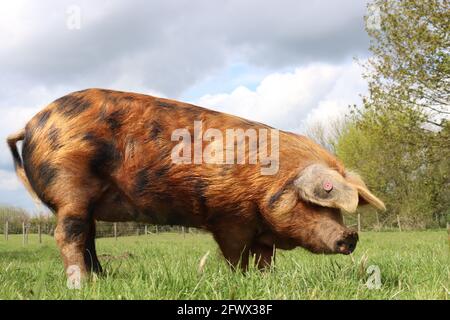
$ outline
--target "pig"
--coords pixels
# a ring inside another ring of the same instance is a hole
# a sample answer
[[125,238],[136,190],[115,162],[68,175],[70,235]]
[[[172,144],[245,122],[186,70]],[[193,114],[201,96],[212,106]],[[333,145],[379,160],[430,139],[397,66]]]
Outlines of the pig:
[[[177,225],[200,228],[211,232],[225,259],[233,269],[247,269],[250,257],[254,257],[258,268],[264,269],[273,262],[276,249],[290,249],[302,247],[314,253],[335,254],[350,254],[356,247],[358,234],[344,225],[341,210],[352,213],[362,204],[369,204],[379,209],[385,209],[383,202],[372,194],[358,175],[346,169],[337,158],[307,137],[284,131],[277,131],[277,146],[270,147],[278,152],[274,159],[276,170],[271,174],[262,174],[263,163],[204,163],[193,161],[176,162],[172,156],[180,141],[174,138],[174,131],[181,129],[192,136],[195,122],[201,121],[203,128],[215,128],[220,132],[230,128],[264,130],[275,130],[266,125],[182,102],[140,94],[101,89],[89,89],[68,94],[54,101],[33,117],[22,130],[8,137],[7,141],[13,157],[16,173],[31,194],[56,214],[57,224],[54,234],[66,271],[75,265],[83,276],[102,272],[95,246],[95,221],[119,222],[136,221],[160,225]],[[191,140],[182,142],[191,155],[197,141]],[[216,142],[204,138],[200,143],[204,148]],[[21,153],[17,145],[17,141],[22,141]],[[235,144],[245,145],[245,139]]]

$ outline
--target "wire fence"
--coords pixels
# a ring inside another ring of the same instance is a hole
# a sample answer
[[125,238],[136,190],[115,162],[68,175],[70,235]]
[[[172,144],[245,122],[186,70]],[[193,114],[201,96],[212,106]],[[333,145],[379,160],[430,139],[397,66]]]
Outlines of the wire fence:
[[[184,234],[197,234],[205,231],[195,228],[179,226],[166,226],[132,223],[113,223],[101,222],[96,224],[96,238],[116,238],[128,236],[138,236],[152,234],[158,234],[167,232]],[[23,244],[28,244],[29,240],[29,235],[33,234],[37,235],[37,241],[41,244],[43,235],[54,236],[54,233],[56,225],[55,223],[46,223],[26,222],[24,221],[20,224],[7,221],[2,225],[0,227],[0,233],[3,234],[5,240],[8,241],[11,235],[21,235],[22,237]]]
[[114,237],[115,238],[126,236],[137,236],[151,234],[157,234],[167,232],[174,232],[183,234],[201,233],[205,231],[195,228],[180,226],[170,226],[166,225],[162,226],[160,225],[138,224],[116,223],[101,223],[96,226],[96,238]]
[[[120,222],[116,223],[100,221],[96,223],[96,238],[117,238],[128,236],[138,236],[152,234],[157,234],[166,232],[179,233],[184,235],[188,234],[203,233],[206,231],[199,229],[180,226],[154,225],[132,222]],[[54,232],[56,227],[56,218],[49,216],[41,216],[38,218],[31,219],[24,216],[23,220],[15,219],[6,220],[0,222],[0,234],[3,234],[6,241],[9,240],[10,235],[21,235],[23,244],[29,243],[29,235],[33,234],[37,235],[38,242],[42,243],[42,235],[54,236]],[[401,232],[409,229],[407,225],[404,227],[401,216],[396,216],[396,219],[384,220],[377,215],[370,217],[358,215],[344,215],[343,219],[346,226],[358,231],[397,231]],[[450,237],[450,226],[447,222],[447,228]]]

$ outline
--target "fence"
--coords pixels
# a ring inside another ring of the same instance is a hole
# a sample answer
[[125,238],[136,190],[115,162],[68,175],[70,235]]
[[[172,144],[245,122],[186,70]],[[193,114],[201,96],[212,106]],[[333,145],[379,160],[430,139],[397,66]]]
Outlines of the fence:
[[390,216],[382,217],[375,210],[374,214],[368,213],[361,215],[361,213],[357,213],[356,215],[347,214],[343,215],[344,224],[349,227],[353,228],[359,232],[364,231],[398,231],[402,232],[404,228],[403,226],[402,217],[396,215],[394,219]]
[[[201,233],[202,231],[198,229],[179,226],[164,226],[130,223],[109,223],[101,222],[96,224],[96,238],[112,237],[117,238],[125,236],[136,236],[152,234],[157,234],[167,232],[176,232],[184,235],[187,234]],[[28,244],[30,234],[36,234],[38,243],[42,243],[43,234],[44,235],[54,236],[55,224],[53,223],[38,223],[22,222],[20,225],[6,221],[0,228],[0,232],[4,234],[4,238],[7,242],[11,235],[21,235],[23,244]]]
[[[131,222],[112,223],[104,222],[97,222],[96,227],[96,238],[103,238],[108,237],[113,238],[117,238],[125,236],[136,236],[152,234],[157,234],[165,232],[176,232],[181,234],[194,233],[201,233],[202,231],[198,229],[179,226],[163,226],[143,224]],[[43,222],[35,221],[22,221],[21,223],[17,221],[12,222],[6,221],[0,225],[0,233],[4,234],[4,239],[8,241],[10,235],[21,235],[23,244],[29,243],[29,234],[36,234],[38,243],[42,243],[42,236],[45,235],[53,236],[56,225],[54,221],[47,221]],[[361,214],[355,215],[344,215],[344,224],[354,229],[358,229],[358,232],[369,230],[377,231],[386,230],[394,230],[403,231],[401,217],[397,216],[395,220],[388,223],[385,220],[381,220],[377,213],[374,219],[373,216],[365,225]]]
[[96,238],[112,237],[116,238],[124,236],[136,236],[152,234],[157,234],[165,232],[176,232],[181,234],[194,233],[199,233],[203,231],[195,228],[191,228],[180,226],[164,226],[156,225],[138,224],[116,223],[103,223],[96,226]]

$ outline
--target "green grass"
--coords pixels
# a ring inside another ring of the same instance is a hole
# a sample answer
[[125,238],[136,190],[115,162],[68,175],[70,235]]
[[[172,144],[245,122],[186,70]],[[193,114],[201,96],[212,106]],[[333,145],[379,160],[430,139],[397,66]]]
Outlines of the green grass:
[[[29,244],[23,247],[21,236],[12,235],[7,243],[2,237],[0,241],[0,299],[448,299],[450,288],[449,247],[446,231],[426,231],[422,232],[362,232],[357,250],[352,256],[333,255],[329,256],[311,254],[302,249],[278,252],[276,267],[269,272],[261,273],[253,269],[245,274],[230,271],[219,254],[216,244],[208,234],[163,234],[120,238],[116,240],[109,238],[97,240],[98,252],[107,274],[84,285],[81,290],[68,290],[61,261],[53,239],[47,236],[43,238],[43,244],[38,244],[37,235],[30,235]],[[381,269],[381,289],[367,289],[366,282],[369,276],[366,272],[369,265],[376,265]],[[197,270],[200,258],[210,250],[203,274],[198,274]]]

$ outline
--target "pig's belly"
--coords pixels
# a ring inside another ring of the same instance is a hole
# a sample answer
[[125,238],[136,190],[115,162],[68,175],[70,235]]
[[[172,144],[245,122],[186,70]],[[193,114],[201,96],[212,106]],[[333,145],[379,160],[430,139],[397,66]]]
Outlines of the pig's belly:
[[100,200],[96,204],[93,215],[94,219],[98,221],[117,222],[127,222],[132,221],[162,225],[181,225],[189,227],[203,227],[203,220],[201,217],[191,213],[190,210],[185,210],[177,208],[168,203],[154,203],[154,206],[143,208],[138,208],[127,199],[119,192],[112,189],[108,189]]

